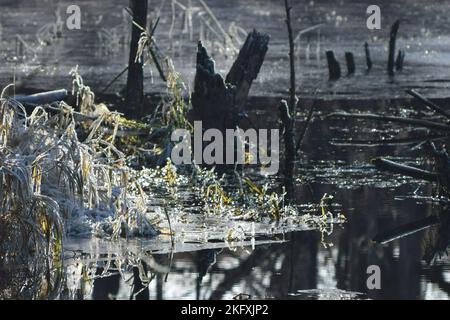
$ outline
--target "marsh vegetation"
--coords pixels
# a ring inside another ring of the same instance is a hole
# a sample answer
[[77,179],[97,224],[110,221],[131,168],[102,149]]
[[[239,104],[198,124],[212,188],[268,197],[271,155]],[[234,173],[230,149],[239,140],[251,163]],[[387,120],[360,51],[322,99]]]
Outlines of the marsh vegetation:
[[[440,44],[449,40],[429,37],[442,31],[441,25],[427,24],[419,31],[394,3],[387,19],[391,24],[375,34],[357,29],[360,5],[328,9],[326,2],[258,1],[256,5],[238,0],[229,2],[194,0],[148,1],[148,7],[116,0],[103,4],[86,4],[85,29],[71,33],[64,26],[64,1],[45,10],[35,1],[6,4],[0,14],[0,45],[6,49],[2,52],[0,111],[0,299],[285,299],[448,298],[449,190],[449,159],[446,150],[449,128],[447,76],[441,65],[446,53]],[[243,163],[214,165],[197,163],[175,164],[171,156],[178,143],[171,138],[174,131],[182,129],[193,139],[196,121],[202,121],[204,131],[216,128],[221,134],[230,129],[280,130],[280,171],[274,175],[264,174],[265,164],[255,161],[252,146],[244,140]],[[381,290],[370,291],[366,286],[367,266],[378,265],[383,272]],[[37,27],[17,22],[34,9],[46,19]],[[448,5],[432,2],[425,13],[431,16]],[[334,73],[347,62],[348,75]],[[430,53],[423,54],[422,46],[429,46]],[[396,48],[402,50],[395,59]]]

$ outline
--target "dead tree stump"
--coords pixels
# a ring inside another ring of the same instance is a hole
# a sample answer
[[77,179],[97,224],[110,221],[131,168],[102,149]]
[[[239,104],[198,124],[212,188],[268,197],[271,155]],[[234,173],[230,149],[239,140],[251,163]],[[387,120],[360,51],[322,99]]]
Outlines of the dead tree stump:
[[341,76],[341,71],[339,63],[336,59],[333,51],[327,51],[326,54],[328,64],[329,72],[329,80],[338,80]]
[[345,52],[345,55],[347,67],[347,76],[350,76],[354,74],[355,72],[355,66],[354,57],[352,53],[350,52]]
[[253,31],[248,36],[246,41],[240,51],[238,56],[225,80],[222,76],[215,71],[215,62],[208,54],[200,41],[198,45],[196,73],[194,86],[194,90],[192,94],[193,116],[194,120],[200,120],[204,129],[213,128],[218,129],[223,133],[228,129],[235,129],[238,124],[239,114],[242,110],[247,99],[252,83],[256,78],[263,63],[268,48],[269,36],[264,34]]

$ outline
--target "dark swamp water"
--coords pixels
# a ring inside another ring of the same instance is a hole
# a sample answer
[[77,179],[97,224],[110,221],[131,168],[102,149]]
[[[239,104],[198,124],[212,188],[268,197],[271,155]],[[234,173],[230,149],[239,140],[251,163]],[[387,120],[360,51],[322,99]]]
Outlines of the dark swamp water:
[[[378,34],[364,28],[366,3],[358,1],[300,1],[295,11],[298,30],[320,23],[327,23],[320,32],[320,47],[315,32],[309,36],[299,60],[301,105],[307,109],[312,103],[316,104],[316,113],[306,135],[298,172],[295,194],[298,204],[317,203],[324,194],[331,194],[348,221],[344,223],[332,225],[333,231],[323,239],[319,230],[309,230],[271,234],[234,243],[189,241],[172,247],[167,235],[143,242],[113,243],[99,240],[67,239],[63,263],[59,268],[33,276],[54,278],[52,288],[44,291],[39,298],[82,299],[228,299],[236,298],[274,299],[450,299],[450,260],[446,254],[429,261],[435,252],[447,248],[450,226],[445,217],[431,227],[385,244],[372,241],[376,236],[433,215],[449,216],[445,209],[429,199],[437,191],[430,184],[402,176],[379,172],[370,163],[371,158],[384,156],[413,165],[428,166],[420,150],[414,149],[415,143],[396,145],[375,143],[382,139],[407,139],[423,136],[426,130],[370,121],[329,119],[326,115],[335,111],[383,113],[401,115],[416,114],[418,103],[405,98],[404,88],[416,88],[434,98],[442,105],[448,105],[448,83],[450,76],[448,42],[448,18],[443,15],[449,4],[433,0],[425,7],[418,1],[381,1],[385,26]],[[22,62],[12,62],[10,57],[15,55],[15,36],[20,33],[25,41],[33,43],[37,28],[53,21],[55,10],[71,1],[15,1],[1,0],[0,23],[2,27],[2,43],[0,81],[2,87],[11,80],[14,67],[21,90],[71,88],[69,70],[77,64],[92,89],[102,88],[126,65],[126,49],[119,44],[106,49],[98,34],[104,28],[115,28],[119,35],[123,19],[121,9],[127,1],[79,1],[87,18],[85,32],[67,33],[61,41],[51,44]],[[227,28],[233,20],[246,30],[256,27],[271,34],[272,40],[266,63],[253,89],[248,109],[251,121],[261,128],[277,128],[276,98],[285,94],[288,80],[282,5],[276,1],[206,1]],[[355,76],[332,83],[328,82],[324,50],[331,48],[343,56],[344,50],[355,50],[358,65],[363,64],[363,41],[371,41],[375,67],[368,77],[360,69]],[[388,27],[396,18],[404,19],[398,43],[407,51],[405,70],[392,81],[384,73]],[[193,79],[195,67],[195,41],[189,41],[188,35],[176,33],[172,51],[174,62],[186,79]],[[171,51],[167,31],[170,25],[170,4],[152,0],[150,7],[162,9],[159,43],[164,50]],[[367,289],[367,267],[377,264],[381,270],[381,290]],[[164,88],[155,75],[153,81],[147,72],[147,92],[159,92]],[[214,55],[221,69],[227,70],[231,62],[218,50]],[[345,142],[350,140],[372,140],[371,144],[350,145]],[[109,91],[119,91],[126,80],[121,79]]]

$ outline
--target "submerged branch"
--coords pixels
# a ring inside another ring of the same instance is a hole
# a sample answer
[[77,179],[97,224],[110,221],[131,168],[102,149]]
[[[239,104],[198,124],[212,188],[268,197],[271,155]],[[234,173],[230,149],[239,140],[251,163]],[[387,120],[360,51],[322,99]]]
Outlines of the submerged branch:
[[372,160],[372,164],[376,165],[376,168],[382,171],[386,171],[398,174],[409,176],[413,178],[424,180],[432,182],[437,182],[439,177],[435,173],[421,169],[409,166],[402,164],[389,160],[381,158],[377,158]]
[[427,120],[407,118],[402,117],[390,116],[386,116],[374,114],[365,113],[357,114],[341,112],[335,112],[337,113],[332,113],[326,116],[328,118],[338,118],[338,117],[359,119],[380,121],[389,122],[394,122],[407,124],[429,128],[444,131],[450,131],[450,125],[445,124],[431,121]]
[[413,234],[433,226],[439,224],[439,218],[436,216],[431,216],[426,218],[403,225],[388,231],[377,234],[373,240],[374,241],[382,244],[386,244],[393,241]]
[[448,119],[450,119],[450,113],[431,101],[429,99],[422,95],[418,92],[412,89],[411,90],[407,90],[406,93],[416,98],[420,101],[425,105],[437,113],[447,118]]

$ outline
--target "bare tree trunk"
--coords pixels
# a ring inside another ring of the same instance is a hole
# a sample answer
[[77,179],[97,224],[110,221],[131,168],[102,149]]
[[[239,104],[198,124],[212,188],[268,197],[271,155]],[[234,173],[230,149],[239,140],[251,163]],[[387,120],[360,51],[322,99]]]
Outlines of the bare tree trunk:
[[[143,83],[144,79],[143,72],[143,62],[136,61],[136,57],[138,48],[138,42],[142,31],[138,27],[133,24],[132,27],[132,33],[130,45],[129,65],[125,98],[126,110],[126,114],[135,117],[143,113],[144,93],[144,88]],[[133,15],[133,20],[139,25],[146,28],[147,20],[147,13],[148,5],[147,0],[130,0],[130,8]]]

